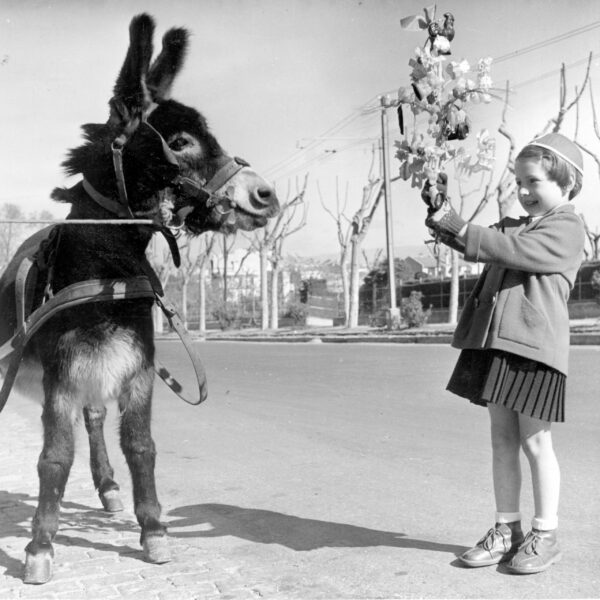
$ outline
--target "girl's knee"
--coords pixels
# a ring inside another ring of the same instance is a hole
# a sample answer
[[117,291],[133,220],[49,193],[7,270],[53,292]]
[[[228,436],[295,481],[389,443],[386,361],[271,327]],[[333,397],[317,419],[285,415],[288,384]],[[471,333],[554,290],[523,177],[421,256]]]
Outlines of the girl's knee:
[[552,455],[554,453],[551,436],[549,430],[543,430],[536,433],[524,434],[521,435],[520,444],[525,454],[528,459],[537,459],[541,457]]
[[531,459],[546,455],[553,454],[553,450],[550,424],[537,419],[521,416],[519,425],[520,433],[520,443],[523,450],[527,457]]

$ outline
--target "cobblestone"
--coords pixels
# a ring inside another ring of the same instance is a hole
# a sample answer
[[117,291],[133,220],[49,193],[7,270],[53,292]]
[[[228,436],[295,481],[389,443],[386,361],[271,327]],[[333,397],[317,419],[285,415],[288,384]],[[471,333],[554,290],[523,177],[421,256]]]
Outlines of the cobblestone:
[[[24,548],[29,540],[37,493],[37,476],[35,466],[40,448],[40,432],[38,427],[29,428],[27,420],[9,406],[2,416],[4,424],[9,420],[12,427],[3,430],[4,441],[12,451],[0,450],[0,464],[4,470],[10,464],[10,471],[4,471],[0,479],[0,599],[5,600],[113,600],[220,600],[224,597],[231,597],[232,592],[221,594],[213,579],[231,577],[235,566],[222,557],[207,556],[199,550],[175,538],[169,538],[174,561],[163,565],[150,565],[143,561],[139,540],[139,528],[134,516],[126,511],[112,516],[102,512],[88,472],[86,459],[75,461],[65,495],[59,530],[55,540],[55,561],[52,581],[42,586],[30,586],[22,582]],[[253,597],[244,590],[238,578],[228,588],[238,588],[240,600]]]

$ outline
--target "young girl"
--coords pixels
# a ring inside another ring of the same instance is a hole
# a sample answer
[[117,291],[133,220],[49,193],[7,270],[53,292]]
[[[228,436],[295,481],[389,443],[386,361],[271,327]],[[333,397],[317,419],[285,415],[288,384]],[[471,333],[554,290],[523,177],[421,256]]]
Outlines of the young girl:
[[[529,216],[518,219],[505,218],[491,228],[468,224],[457,215],[447,202],[426,220],[426,225],[435,231],[444,243],[462,251],[466,260],[487,263],[464,307],[454,335],[453,346],[462,350],[446,389],[488,409],[491,422],[494,491],[496,506],[495,524],[476,545],[459,557],[463,563],[472,567],[491,565],[506,561],[511,572],[522,574],[541,572],[562,557],[557,538],[560,473],[551,438],[551,423],[564,421],[569,342],[569,322],[567,301],[582,260],[585,235],[583,225],[569,202],[582,188],[583,158],[576,144],[559,134],[551,133],[529,142],[516,158],[515,171],[519,202]],[[525,452],[531,471],[535,512],[530,533],[523,537],[519,500],[521,483],[520,448]]]

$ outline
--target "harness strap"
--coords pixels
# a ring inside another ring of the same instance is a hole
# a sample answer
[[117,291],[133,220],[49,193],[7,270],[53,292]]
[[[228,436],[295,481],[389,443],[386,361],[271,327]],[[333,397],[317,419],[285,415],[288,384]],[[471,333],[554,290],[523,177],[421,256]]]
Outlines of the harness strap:
[[84,178],[83,181],[83,187],[87,194],[98,204],[110,212],[121,218],[132,218],[131,211],[120,203],[105,196],[100,193],[92,186],[88,180]]
[[33,303],[34,291],[36,283],[36,276],[30,276],[31,271],[35,264],[35,259],[31,256],[26,256],[19,265],[15,280],[15,303],[17,315],[17,326],[26,330],[26,320],[30,315]]
[[167,369],[162,364],[158,370],[155,366],[156,372],[176,394],[190,404],[199,404],[207,398],[206,374],[202,365],[193,348],[191,340],[173,307],[164,303],[146,275],[142,275],[122,280],[108,279],[94,279],[73,284],[64,288],[58,292],[30,315],[12,338],[0,346],[0,360],[12,354],[0,393],[0,412],[4,408],[17,374],[27,342],[40,327],[59,311],[68,308],[87,303],[142,298],[153,298],[157,303],[181,339],[194,367],[199,389],[199,399],[193,402],[183,396],[181,385],[173,379]]
[[192,363],[196,376],[199,388],[199,395],[197,401],[190,401],[183,393],[183,389],[180,383],[172,377],[167,368],[159,361],[155,359],[155,370],[168,387],[182,399],[189,404],[198,405],[207,399],[207,383],[206,373],[203,365],[193,347],[193,342],[178,314],[175,308],[169,303],[164,303],[160,297],[156,296],[156,302],[166,316],[169,323],[178,335],[185,348]]
[[123,135],[117,138],[112,142],[111,146],[113,161],[113,165],[116,177],[117,186],[119,194],[120,202],[122,209],[126,212],[126,216],[133,218],[133,214],[129,205],[125,181],[122,156],[122,149],[128,139]]
[[211,195],[215,193],[228,181],[237,173],[247,165],[247,163],[241,159],[235,157],[232,159],[228,160],[228,162],[216,172],[209,182],[205,184],[203,189]]

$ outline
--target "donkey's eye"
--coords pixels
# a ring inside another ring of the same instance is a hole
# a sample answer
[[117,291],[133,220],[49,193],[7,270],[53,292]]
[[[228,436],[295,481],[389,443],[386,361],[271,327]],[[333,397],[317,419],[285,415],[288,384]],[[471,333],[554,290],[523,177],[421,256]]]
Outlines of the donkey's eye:
[[169,143],[169,147],[173,150],[175,151],[179,151],[181,150],[190,144],[189,140],[182,136],[183,137],[178,137],[173,140]]

